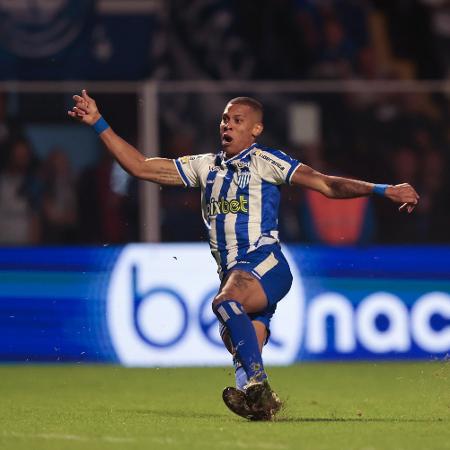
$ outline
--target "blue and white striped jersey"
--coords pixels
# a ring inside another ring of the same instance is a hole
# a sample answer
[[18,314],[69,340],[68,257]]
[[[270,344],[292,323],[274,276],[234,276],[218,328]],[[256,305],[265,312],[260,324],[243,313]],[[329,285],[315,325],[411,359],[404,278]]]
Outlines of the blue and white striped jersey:
[[224,153],[214,154],[204,154],[180,157],[174,162],[186,187],[200,187],[202,196],[202,212],[204,223],[208,229],[211,251],[219,266],[219,273],[232,267],[242,257],[264,243],[273,243],[278,241],[278,214],[280,198],[280,184],[290,183],[293,173],[302,164],[283,152],[254,143],[253,145],[231,158],[225,159]]

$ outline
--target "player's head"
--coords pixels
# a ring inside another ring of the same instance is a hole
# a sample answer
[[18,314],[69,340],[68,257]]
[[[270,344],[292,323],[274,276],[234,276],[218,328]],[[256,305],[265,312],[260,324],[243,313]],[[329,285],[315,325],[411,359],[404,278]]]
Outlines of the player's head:
[[236,97],[228,102],[224,110],[220,126],[220,134],[222,147],[228,155],[234,155],[250,146],[263,131],[263,108],[261,103],[254,99],[249,97]]

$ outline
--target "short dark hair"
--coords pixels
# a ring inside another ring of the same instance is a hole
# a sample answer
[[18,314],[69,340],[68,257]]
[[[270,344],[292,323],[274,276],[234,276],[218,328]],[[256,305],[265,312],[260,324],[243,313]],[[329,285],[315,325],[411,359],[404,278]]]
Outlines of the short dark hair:
[[263,119],[263,114],[264,112],[262,103],[255,99],[251,97],[240,96],[242,97],[237,97],[232,99],[227,103],[230,104],[242,104],[248,106],[258,113],[260,116],[261,123]]

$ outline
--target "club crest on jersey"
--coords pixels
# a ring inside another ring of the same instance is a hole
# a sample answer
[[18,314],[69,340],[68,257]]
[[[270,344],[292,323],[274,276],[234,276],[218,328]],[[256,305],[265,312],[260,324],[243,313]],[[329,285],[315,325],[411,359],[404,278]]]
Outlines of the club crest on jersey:
[[242,189],[243,189],[248,186],[250,179],[250,172],[248,171],[241,171],[238,173],[237,180],[238,186]]

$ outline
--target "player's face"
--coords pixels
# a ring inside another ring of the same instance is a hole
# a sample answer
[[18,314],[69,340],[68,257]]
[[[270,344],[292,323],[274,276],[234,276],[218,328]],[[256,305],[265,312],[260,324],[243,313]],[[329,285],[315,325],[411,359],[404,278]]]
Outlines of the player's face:
[[234,155],[247,148],[252,145],[258,135],[261,134],[263,127],[258,113],[249,106],[241,104],[232,104],[228,103],[223,113],[220,125],[220,130],[221,144],[224,151],[229,155]]

